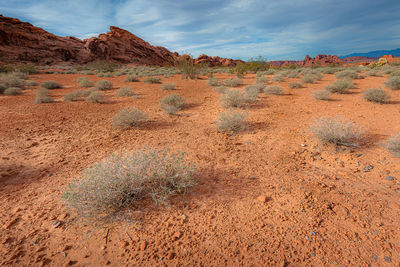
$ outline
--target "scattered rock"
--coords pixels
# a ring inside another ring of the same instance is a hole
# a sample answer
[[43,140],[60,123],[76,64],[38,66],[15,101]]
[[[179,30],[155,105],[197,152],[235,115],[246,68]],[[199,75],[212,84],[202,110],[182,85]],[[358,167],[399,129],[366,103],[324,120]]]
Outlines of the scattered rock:
[[61,225],[61,221],[57,220],[56,220],[52,223],[52,227],[55,228],[59,227]]
[[266,203],[268,201],[268,197],[264,195],[260,195],[257,199],[259,202]]
[[166,258],[169,260],[173,260],[171,259],[175,258],[175,253],[171,252],[169,253],[168,254]]
[[182,236],[183,235],[181,231],[178,231],[174,233],[173,238],[176,240],[180,239]]
[[375,166],[369,164],[365,166],[362,170],[364,172],[370,172],[374,167]]
[[386,179],[384,180],[393,181],[394,179],[394,177],[392,176],[388,176],[384,178]]
[[384,259],[386,262],[391,263],[392,261],[390,257],[386,256],[385,255]]
[[144,251],[147,247],[147,242],[145,241],[143,241],[140,243],[140,247],[139,247],[141,251]]
[[251,176],[247,179],[251,180],[255,180],[256,178],[257,177]]

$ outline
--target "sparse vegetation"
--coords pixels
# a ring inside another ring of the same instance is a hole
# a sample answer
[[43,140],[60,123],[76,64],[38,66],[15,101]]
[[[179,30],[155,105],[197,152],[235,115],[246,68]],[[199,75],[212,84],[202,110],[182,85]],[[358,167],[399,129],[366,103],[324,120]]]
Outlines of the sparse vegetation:
[[113,127],[118,129],[125,130],[129,128],[136,127],[140,126],[141,125],[147,121],[147,115],[142,111],[136,108],[132,108],[130,109],[124,109],[119,112],[113,119]]
[[18,95],[22,93],[22,89],[17,87],[10,87],[6,89],[5,89],[3,93],[5,95],[13,96]]
[[122,87],[117,91],[116,95],[119,97],[123,97],[134,96],[138,95],[131,89],[133,88],[127,87]]
[[108,220],[114,217],[114,215],[138,201],[147,198],[151,198],[157,203],[163,203],[171,196],[180,193],[186,193],[188,189],[196,184],[196,170],[194,166],[186,162],[183,153],[172,153],[167,149],[162,150],[152,149],[144,149],[126,153],[115,154],[85,170],[80,177],[72,182],[64,191],[62,198],[68,207],[76,210],[81,217],[89,219],[102,220]]
[[358,73],[354,70],[347,69],[336,73],[335,75],[337,78],[338,79],[357,79],[358,77]]
[[94,83],[86,78],[87,77],[80,77],[77,79],[79,87],[86,88],[93,87],[94,85]]
[[157,77],[148,77],[143,80],[144,83],[153,84],[159,84],[161,83],[161,79]]
[[231,107],[240,108],[245,105],[248,101],[248,95],[244,92],[238,89],[230,89],[232,90],[228,90],[223,94],[221,95],[220,100],[222,106],[226,108]]
[[307,74],[302,78],[302,82],[304,83],[308,83],[313,84],[318,80],[317,76],[316,76],[312,74]]
[[277,85],[273,85],[265,87],[264,91],[262,91],[266,94],[275,95],[283,95],[284,93],[284,91],[282,87]]
[[352,146],[357,146],[364,137],[365,130],[360,126],[340,117],[331,118],[327,117],[321,117],[316,119],[314,123],[310,128],[313,133],[324,143],[331,143],[335,145]]
[[165,112],[172,115],[175,114],[183,108],[185,104],[185,101],[183,97],[177,94],[171,94],[173,95],[168,95],[161,99],[160,104],[160,108]]
[[275,82],[281,82],[285,81],[285,76],[281,74],[277,74],[279,75],[275,75],[274,78],[273,76],[271,80]]
[[217,78],[213,77],[209,77],[208,81],[207,82],[207,86],[220,86],[221,84],[220,80]]
[[231,133],[236,133],[242,131],[246,128],[245,125],[245,120],[247,119],[248,115],[247,113],[230,110],[224,112],[219,114],[218,119],[216,123],[217,130],[218,132]]
[[104,93],[100,91],[96,90],[92,91],[91,91],[89,95],[86,97],[85,101],[91,103],[99,103],[101,104],[106,103],[106,97]]
[[319,100],[330,100],[331,92],[330,92],[326,90],[322,90],[318,91],[314,91],[313,94],[312,93],[314,99]]
[[264,84],[264,85],[268,83],[268,78],[264,76],[259,76],[261,77],[257,77],[256,82],[258,84]]
[[55,101],[49,96],[50,92],[48,89],[42,87],[42,88],[37,89],[36,93],[36,97],[34,101],[35,104],[44,103],[51,103]]
[[37,86],[38,84],[38,82],[36,81],[27,81],[27,86]]
[[3,91],[10,87],[16,87],[22,89],[24,89],[25,85],[25,79],[24,81],[25,76],[23,73],[11,72],[9,73],[4,73],[0,74],[0,94],[4,92]]
[[294,89],[298,89],[303,87],[302,83],[293,81],[289,83],[289,88]]
[[232,78],[224,80],[224,84],[229,87],[236,87],[242,84],[242,80],[238,78]]
[[101,91],[107,90],[111,90],[113,85],[112,84],[110,81],[106,80],[99,80],[96,84],[96,86],[95,86],[97,90],[103,90]]
[[162,85],[162,89],[167,90],[175,90],[176,85],[175,83],[172,83],[168,84],[164,84]]
[[56,81],[50,80],[51,81],[46,81],[41,84],[41,87],[48,89],[58,89],[63,87],[58,83]]
[[400,76],[392,76],[394,77],[390,77],[385,83],[385,87],[386,86],[391,89],[394,90],[400,90]]
[[384,145],[389,151],[390,152],[396,157],[400,157],[400,134],[397,134],[397,135],[390,137],[384,144]]
[[135,75],[127,75],[125,79],[124,78],[124,82],[139,82],[139,80],[137,76]]
[[367,101],[379,103],[381,104],[386,103],[390,100],[391,97],[385,90],[381,89],[369,89],[365,91],[364,90],[364,94],[363,98],[367,100]]
[[223,86],[217,86],[219,87],[215,87],[214,91],[218,92],[218,93],[222,94],[227,93],[225,92],[229,89],[227,87]]
[[332,93],[336,93],[343,94],[348,93],[350,89],[354,88],[354,86],[353,82],[349,79],[343,79],[341,80],[337,80],[329,85],[326,86],[325,89],[330,92]]

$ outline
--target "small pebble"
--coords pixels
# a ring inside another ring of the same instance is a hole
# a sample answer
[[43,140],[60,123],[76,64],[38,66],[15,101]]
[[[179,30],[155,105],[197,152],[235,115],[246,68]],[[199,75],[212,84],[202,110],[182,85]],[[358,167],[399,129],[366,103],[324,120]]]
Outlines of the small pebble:
[[364,172],[370,172],[374,167],[375,166],[369,164],[365,166],[362,170]]
[[55,228],[59,227],[61,224],[62,223],[58,220],[56,220],[52,223],[52,227]]
[[378,260],[378,257],[376,255],[372,255],[371,258],[376,261]]
[[390,257],[386,256],[384,258],[386,262],[391,263],[392,261]]
[[392,181],[394,180],[394,177],[392,176],[387,176],[385,179],[385,180]]
[[251,176],[247,179],[251,180],[255,180],[256,178],[257,177]]

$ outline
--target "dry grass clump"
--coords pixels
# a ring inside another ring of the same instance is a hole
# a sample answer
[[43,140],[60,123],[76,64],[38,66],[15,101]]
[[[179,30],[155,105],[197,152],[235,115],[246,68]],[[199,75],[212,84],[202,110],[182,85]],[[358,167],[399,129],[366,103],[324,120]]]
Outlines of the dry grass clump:
[[17,87],[10,87],[6,89],[5,89],[3,93],[5,95],[11,96],[20,95],[22,93],[22,89]]
[[314,91],[313,94],[312,93],[314,99],[319,100],[329,100],[331,95],[331,92],[330,92],[326,90],[321,90],[319,91]]
[[12,73],[1,73],[0,76],[0,95],[5,90],[8,88],[12,87],[16,87],[22,89],[26,88],[25,87],[25,79],[26,75],[22,73],[14,72],[10,72]]
[[119,112],[113,119],[113,127],[118,129],[125,130],[133,127],[137,127],[140,126],[146,122],[147,122],[147,115],[142,111],[136,108],[132,108],[130,109],[124,109]]
[[92,92],[89,90],[76,90],[64,96],[64,101],[68,102],[72,102],[80,100],[80,98],[85,97],[87,97]]
[[41,87],[48,89],[58,89],[63,87],[58,83],[56,81],[50,80],[51,81],[46,81],[41,84]]
[[376,69],[372,69],[366,72],[366,75],[375,77],[379,77],[383,76],[382,72]]
[[96,90],[92,90],[89,95],[86,97],[85,101],[91,103],[98,103],[102,104],[106,103],[106,97],[104,93],[100,91]]
[[172,83],[168,84],[164,84],[162,85],[162,89],[167,90],[175,90],[176,85],[175,83]]
[[177,94],[171,94],[173,95],[168,95],[161,99],[160,103],[160,107],[165,113],[170,114],[172,115],[177,113],[179,111],[185,106],[185,99],[181,96]]
[[157,77],[148,77],[143,80],[144,83],[153,84],[159,84],[161,83],[161,79]]
[[131,89],[133,88],[127,87],[121,87],[116,93],[117,96],[120,97],[136,96],[137,94]]
[[111,90],[113,85],[112,84],[110,81],[106,80],[99,80],[96,84],[96,86],[95,86],[97,90]]
[[400,90],[400,76],[392,76],[394,77],[390,77],[385,83],[385,87],[386,86],[391,89],[394,90]]
[[63,193],[62,198],[67,206],[77,211],[82,218],[98,220],[108,220],[113,218],[118,213],[129,207],[140,200],[150,198],[157,203],[163,203],[173,195],[180,193],[186,193],[188,189],[196,184],[196,170],[194,165],[187,163],[182,152],[173,153],[166,149],[162,150],[152,149],[137,150],[137,151],[114,154],[106,159],[95,164],[91,167],[83,171],[82,175],[69,184]]
[[233,89],[229,90],[229,88],[225,93],[221,95],[220,100],[222,106],[226,108],[231,107],[240,108],[245,105],[248,101],[248,97],[246,93],[238,89]]
[[302,83],[294,81],[293,81],[289,83],[289,88],[294,89],[298,89],[303,87]]
[[303,78],[302,77],[302,82],[305,83],[309,83],[314,84],[317,80],[318,82],[318,77],[316,75],[310,74],[305,74]]
[[355,70],[351,70],[347,69],[349,70],[344,70],[337,73],[334,75],[338,78],[336,79],[357,79],[359,78],[358,74]]
[[256,78],[256,84],[263,84],[263,85],[268,83],[268,78],[265,76],[260,76]]
[[271,85],[273,86],[268,86],[264,88],[263,92],[266,94],[275,95],[283,95],[284,93],[284,91],[282,87],[277,85]]
[[127,75],[125,79],[124,78],[124,82],[139,82],[139,80],[137,76],[135,75]]
[[292,70],[293,71],[289,71],[286,76],[289,78],[299,78],[299,74],[298,71]]
[[397,135],[390,137],[384,144],[384,145],[389,151],[390,152],[396,157],[400,157],[400,134],[397,134]]
[[242,131],[246,128],[245,125],[245,120],[247,119],[248,115],[247,113],[243,112],[239,112],[231,110],[229,110],[222,113],[220,113],[216,122],[216,127],[218,132],[231,133],[236,133]]
[[362,97],[368,101],[379,103],[381,104],[386,103],[390,100],[391,96],[384,90],[383,89],[379,89],[373,88],[375,89],[369,89],[365,91],[364,92],[364,96]]
[[224,80],[224,84],[229,87],[236,87],[241,85],[242,84],[242,80],[239,78],[229,78],[231,79],[226,79]]
[[51,103],[55,101],[48,95],[50,95],[50,91],[47,89],[42,87],[42,88],[37,89],[36,93],[36,97],[34,101],[35,104],[44,103]]
[[27,86],[37,86],[38,84],[38,82],[36,81],[27,81]]
[[217,78],[213,77],[209,77],[207,82],[207,86],[211,86],[215,87],[216,86],[220,86],[221,84],[220,80]]
[[214,90],[215,91],[221,94],[227,93],[225,92],[229,89],[227,87],[223,86],[217,86],[219,87],[215,87]]
[[94,83],[86,78],[87,77],[80,77],[77,79],[79,87],[86,88],[95,86],[94,85]]
[[326,90],[332,93],[336,93],[343,94],[348,93],[349,90],[353,88],[354,88],[354,86],[353,82],[349,79],[343,79],[341,80],[337,80],[330,84],[325,87]]
[[363,138],[364,139],[365,130],[360,126],[340,117],[331,118],[327,117],[321,117],[316,119],[314,123],[309,129],[324,143],[331,143],[335,145],[352,146],[357,146]]
[[285,81],[285,76],[282,74],[277,74],[279,75],[275,75],[274,78],[273,76],[271,80],[275,82],[281,82]]

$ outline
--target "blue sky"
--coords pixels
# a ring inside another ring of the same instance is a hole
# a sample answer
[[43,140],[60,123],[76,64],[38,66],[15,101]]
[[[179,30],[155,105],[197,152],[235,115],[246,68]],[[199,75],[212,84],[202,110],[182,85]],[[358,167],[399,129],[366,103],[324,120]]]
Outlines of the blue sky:
[[154,45],[164,46],[170,50],[197,56],[204,53],[213,56],[247,59],[251,57],[263,56],[270,60],[287,59],[303,59],[305,55],[330,54],[344,55],[354,52],[364,52],[381,49],[391,49],[400,47],[400,0],[246,0],[177,0],[173,1],[159,0],[74,0],[65,1],[58,0],[0,0],[0,13],[6,16],[15,17],[23,21],[27,21],[52,33],[62,36],[72,35],[82,39],[107,32],[110,26],[117,26],[125,29]]

